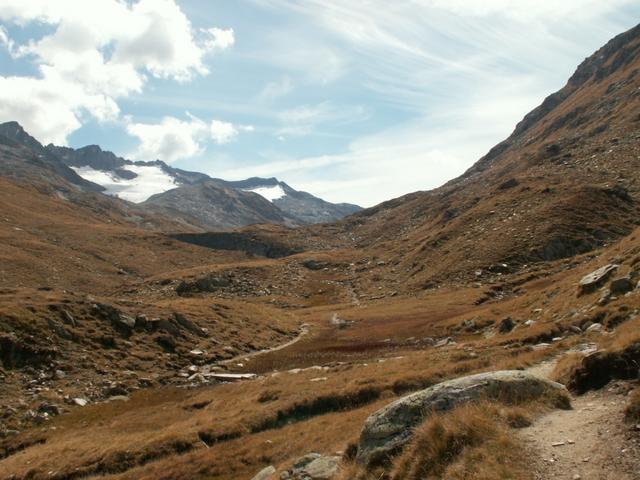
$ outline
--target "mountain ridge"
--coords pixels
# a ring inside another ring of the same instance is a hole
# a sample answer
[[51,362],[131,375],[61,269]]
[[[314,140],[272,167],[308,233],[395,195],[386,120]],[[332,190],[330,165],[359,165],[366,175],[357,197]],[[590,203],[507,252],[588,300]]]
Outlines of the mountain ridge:
[[[99,145],[89,145],[76,149],[49,144],[45,147],[32,137],[16,122],[0,123],[0,137],[28,149],[64,179],[84,190],[115,195],[132,201],[142,209],[149,208],[151,212],[168,216],[190,228],[208,230],[236,228],[258,223],[275,223],[287,226],[294,226],[334,221],[360,210],[360,206],[348,204],[333,204],[305,192],[297,191],[274,177],[265,179],[255,177],[242,181],[227,181],[211,177],[205,173],[187,171],[173,167],[160,160],[150,161],[131,161],[104,150]],[[269,198],[267,187],[272,187],[282,190],[275,198]],[[11,174],[11,168],[7,168],[7,173]]]

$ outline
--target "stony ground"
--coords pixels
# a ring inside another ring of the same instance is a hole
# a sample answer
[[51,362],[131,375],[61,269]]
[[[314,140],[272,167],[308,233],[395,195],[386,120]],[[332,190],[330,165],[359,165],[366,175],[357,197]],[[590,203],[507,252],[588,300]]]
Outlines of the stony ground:
[[628,383],[614,383],[603,389],[572,398],[572,410],[554,410],[542,417],[531,426],[521,431],[521,437],[530,455],[528,459],[533,469],[536,480],[636,480],[640,478],[640,440],[634,431],[637,426],[625,424],[623,412],[630,387]]

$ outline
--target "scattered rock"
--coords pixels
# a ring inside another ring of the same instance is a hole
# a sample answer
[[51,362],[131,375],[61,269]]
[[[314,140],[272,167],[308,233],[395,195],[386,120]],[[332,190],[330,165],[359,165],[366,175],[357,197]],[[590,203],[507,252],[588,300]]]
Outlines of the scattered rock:
[[308,269],[314,271],[322,270],[323,269],[328,267],[328,263],[311,259],[303,262],[303,266]]
[[477,329],[477,325],[474,319],[467,319],[462,322],[462,327],[467,331],[474,331]]
[[338,456],[323,456],[317,453],[309,453],[296,461],[291,469],[284,472],[280,475],[280,480],[330,480],[336,475],[341,458]]
[[196,293],[211,293],[230,286],[232,282],[231,278],[227,277],[208,276],[201,278],[192,281],[181,281],[176,288],[176,293],[180,296],[184,296]]
[[342,329],[346,328],[352,324],[353,322],[340,318],[337,314],[338,313],[333,313],[330,319],[330,324],[335,327]]
[[177,345],[176,341],[173,336],[167,335],[160,335],[156,337],[156,341],[165,351],[170,352],[174,352]]
[[127,315],[123,314],[116,308],[111,305],[99,303],[93,304],[92,310],[95,315],[110,322],[115,329],[125,334],[129,334],[135,326],[135,319]]
[[630,274],[613,280],[610,284],[609,289],[613,295],[623,295],[633,290],[634,286]]
[[605,289],[602,293],[602,294],[597,303],[600,306],[606,306],[610,301],[612,297],[612,294],[610,289]]
[[273,476],[276,472],[276,469],[272,466],[268,466],[256,474],[252,479],[253,480],[267,480],[271,478],[273,478]]
[[303,474],[307,476],[302,478],[309,478],[313,480],[327,480],[333,478],[337,472],[340,461],[340,457],[336,456],[327,456],[325,457],[321,457],[314,460],[303,469]]
[[602,331],[603,327],[603,325],[599,323],[593,323],[585,330],[588,332],[598,332]]
[[442,339],[435,343],[434,346],[435,347],[437,348],[449,345],[454,344],[456,343],[452,337],[449,337]]
[[579,283],[579,295],[590,293],[601,287],[620,266],[616,264],[608,264],[592,272],[581,279]]
[[180,326],[194,334],[203,337],[207,335],[204,330],[188,319],[183,315],[179,313],[175,312],[173,315],[176,322]]
[[88,400],[84,398],[79,398],[73,398],[72,401],[75,405],[82,407],[86,406],[88,404]]
[[313,452],[305,455],[297,460],[296,461],[293,466],[293,469],[301,469],[313,461],[321,457],[322,455],[318,453]]
[[59,415],[62,411],[62,409],[56,405],[44,402],[40,404],[38,408],[38,412],[52,416]]
[[507,317],[501,321],[498,328],[499,332],[504,334],[509,332],[512,331],[515,326],[515,324],[512,319],[511,317]]
[[76,322],[73,316],[68,311],[64,309],[60,311],[60,315],[62,320],[65,324],[73,326],[77,326]]
[[135,328],[139,330],[143,330],[147,328],[148,320],[147,316],[143,314],[139,314],[136,316],[135,323]]
[[564,386],[548,380],[542,379],[524,371],[499,371],[464,377],[444,382],[402,398],[374,413],[366,420],[360,437],[356,459],[359,463],[369,465],[383,462],[398,451],[410,440],[414,427],[425,420],[429,414],[451,410],[460,405],[485,397],[506,401],[512,398],[534,398],[542,396],[550,391],[565,392]]

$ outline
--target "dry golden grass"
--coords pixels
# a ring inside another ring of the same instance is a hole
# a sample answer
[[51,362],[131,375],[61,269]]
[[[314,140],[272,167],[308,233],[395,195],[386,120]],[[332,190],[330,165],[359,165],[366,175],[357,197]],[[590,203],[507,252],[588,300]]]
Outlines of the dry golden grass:
[[393,480],[423,480],[438,479],[467,480],[526,479],[531,478],[522,461],[522,452],[510,429],[524,427],[531,421],[526,409],[501,407],[490,402],[463,406],[445,414],[433,416],[417,429],[411,442],[394,462],[389,471],[379,468],[371,471],[367,471],[352,463],[347,463],[340,479],[371,480],[385,478]]
[[573,353],[562,356],[557,362],[551,375],[551,378],[556,381],[565,385],[569,383],[582,363],[584,355],[580,353]]
[[[129,402],[102,404],[75,410],[13,440],[12,444],[46,441],[0,461],[0,475],[16,474],[18,478],[64,478],[78,471],[95,478],[143,479],[247,479],[268,464],[284,466],[311,450],[326,453],[349,450],[348,440],[358,436],[363,421],[370,413],[403,394],[452,378],[482,371],[525,368],[555,356],[574,345],[588,341],[612,345],[637,334],[637,322],[632,320],[618,325],[614,335],[568,335],[565,327],[589,317],[595,296],[575,297],[578,278],[609,259],[601,258],[575,269],[555,271],[520,285],[520,293],[475,306],[484,289],[469,287],[431,290],[414,297],[395,297],[358,304],[339,303],[287,310],[265,305],[267,298],[249,298],[241,302],[206,295],[192,298],[150,297],[149,303],[160,309],[178,309],[199,321],[215,311],[211,307],[225,305],[235,312],[233,318],[238,338],[246,342],[275,317],[287,325],[306,321],[312,332],[290,348],[249,359],[241,370],[267,374],[263,378],[245,383],[190,390],[166,389],[145,391],[132,395]],[[447,474],[460,476],[477,461],[479,473],[485,464],[496,471],[504,464],[493,465],[480,446],[469,448],[446,467]],[[525,425],[536,412],[511,410],[500,417],[504,427]],[[518,326],[508,334],[491,333],[490,321],[495,323],[510,315]],[[437,349],[419,341],[424,337],[439,338],[454,336],[457,343]],[[354,324],[347,329],[337,329],[328,323],[333,311]],[[462,321],[474,318],[482,328],[476,332],[461,329]],[[219,333],[230,339],[233,335],[226,319],[218,319]],[[278,262],[258,262],[260,275]],[[542,341],[551,343],[547,349],[533,351],[532,346]],[[632,310],[638,303],[636,295],[623,300]],[[289,368],[324,366],[290,374]],[[560,342],[550,342],[559,332],[567,336]],[[523,325],[527,318],[536,322],[528,328]],[[331,277],[327,272],[322,272],[322,282]]]

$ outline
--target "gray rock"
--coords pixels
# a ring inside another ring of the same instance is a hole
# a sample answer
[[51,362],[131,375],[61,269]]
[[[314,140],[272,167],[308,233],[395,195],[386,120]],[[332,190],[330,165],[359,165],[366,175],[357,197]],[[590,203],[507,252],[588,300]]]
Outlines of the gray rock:
[[579,295],[590,293],[594,291],[604,284],[619,267],[617,264],[608,264],[592,272],[581,279],[579,283]]
[[503,319],[499,325],[498,329],[500,333],[507,333],[511,331],[512,331],[515,326],[515,324],[512,319],[511,317],[505,317],[507,318]]
[[38,410],[39,413],[45,413],[52,416],[59,415],[62,411],[62,409],[58,406],[54,404],[51,404],[44,402],[39,405]]
[[112,326],[127,336],[135,326],[135,319],[122,313],[116,308],[111,305],[99,303],[93,305],[92,312],[96,315],[111,322]]
[[423,422],[431,413],[447,411],[466,403],[483,398],[506,401],[541,397],[550,391],[566,391],[564,386],[546,379],[542,379],[523,371],[498,371],[464,377],[444,382],[402,398],[375,412],[366,420],[360,437],[356,459],[361,464],[369,465],[384,462],[387,458],[400,450],[411,438],[414,427]]
[[202,328],[201,328],[181,314],[177,312],[174,312],[173,316],[178,325],[179,325],[194,334],[202,337],[206,336],[206,335]]
[[613,295],[622,295],[628,293],[634,289],[634,285],[631,279],[631,276],[627,275],[613,280],[610,285],[609,289]]
[[611,290],[607,288],[603,291],[601,296],[597,302],[598,306],[606,306],[610,301],[612,297],[612,295]]
[[438,348],[441,347],[456,343],[452,337],[448,337],[441,340],[440,340],[434,344],[434,347]]
[[118,320],[121,325],[125,328],[130,329],[134,329],[136,325],[136,319],[132,317],[124,314],[120,314]]
[[293,465],[294,470],[303,468],[310,463],[315,460],[322,457],[322,455],[318,453],[312,452],[313,453],[309,453],[298,459],[296,461]]
[[148,323],[148,319],[146,315],[142,314],[138,314],[136,317],[135,322],[135,328],[139,330],[144,329],[146,328]]
[[179,327],[170,320],[166,319],[159,319],[156,321],[152,320],[151,324],[153,329],[163,330],[173,337],[176,337],[180,335],[180,331]]
[[340,457],[334,456],[327,456],[315,459],[304,468],[302,473],[312,480],[328,480],[334,477],[338,470],[338,466],[340,462]]
[[599,323],[593,323],[585,330],[588,332],[598,332],[602,331],[603,327],[603,325]]
[[323,456],[318,453],[310,453],[296,460],[296,461],[290,470],[283,472],[280,476],[280,480],[327,480],[332,479],[336,475],[341,458],[337,456]]
[[273,476],[276,472],[276,470],[273,466],[269,466],[265,468],[264,468],[253,477],[252,480],[267,480],[273,478]]

